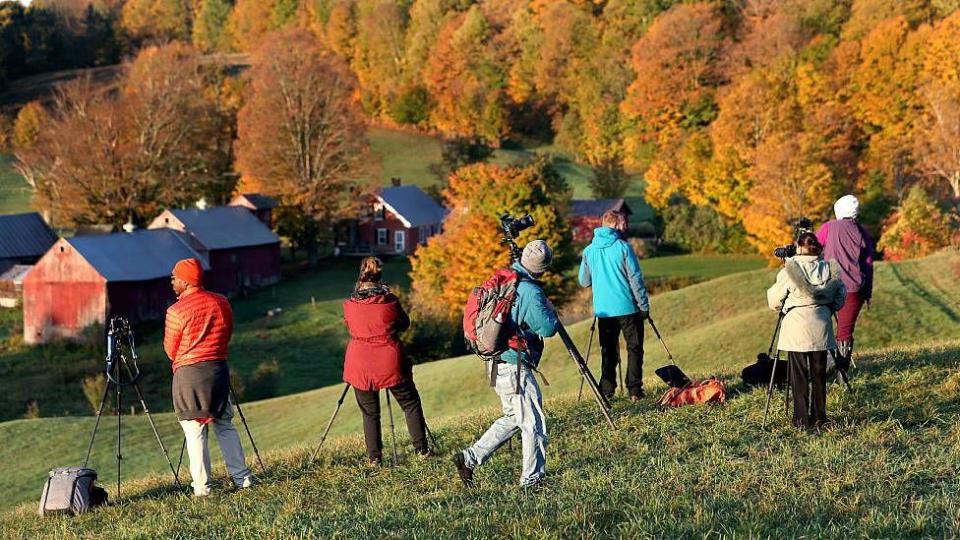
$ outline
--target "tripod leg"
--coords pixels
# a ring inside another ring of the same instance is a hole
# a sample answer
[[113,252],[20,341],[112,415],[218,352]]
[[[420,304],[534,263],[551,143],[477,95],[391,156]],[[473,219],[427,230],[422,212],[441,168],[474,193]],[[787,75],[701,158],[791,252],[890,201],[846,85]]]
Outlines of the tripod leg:
[[186,443],[187,442],[186,437],[184,437],[179,458],[175,476],[178,477],[182,464],[185,451]]
[[[597,322],[597,318],[595,315],[591,325],[585,362],[589,366],[590,355],[595,333]],[[582,397],[584,384],[584,380],[581,378],[578,394],[578,398],[577,400],[579,403]]]
[[564,326],[561,323],[558,327],[558,334],[569,354],[576,364],[586,382],[592,391],[604,417],[611,429],[617,429],[609,412],[610,404],[602,394],[596,381],[579,352],[576,348]]
[[438,452],[440,451],[440,448],[432,431],[429,427],[425,421],[425,429],[429,437],[434,449]]
[[[120,383],[115,386],[116,390],[117,406],[117,452],[116,456],[117,468],[117,500],[120,496],[121,470],[121,463],[122,459],[121,446],[122,405],[121,394],[122,393]],[[118,382],[119,380],[119,365],[117,368]]]
[[342,392],[337,402],[336,407],[322,434],[320,441],[313,454],[309,463],[313,463],[316,459],[323,445],[344,401],[345,397],[351,386],[349,383],[346,383]]
[[395,428],[394,419],[392,411],[391,399],[390,394],[390,389],[385,389],[386,396],[386,400],[390,422],[393,450],[393,456],[394,466],[397,466],[398,462],[398,456],[396,440]]
[[625,387],[623,375],[621,368],[622,361],[617,363],[617,368],[618,376],[620,383],[620,391],[622,395],[625,394]]
[[[175,470],[169,455],[150,413],[149,409],[147,405],[141,388],[138,382],[135,380],[133,385],[135,389],[141,405],[152,429],[153,433],[173,475],[174,475],[175,483],[178,489],[182,489],[182,485],[179,479],[178,473],[179,467]],[[181,452],[181,460],[182,462],[183,449]],[[184,443],[187,441],[184,438]]]
[[258,462],[264,473],[268,472],[261,458],[260,454],[250,430],[235,392],[233,392],[232,383],[229,387],[230,394],[232,395],[237,408],[238,413],[240,417],[252,446]]
[[108,378],[105,382],[105,386],[104,390],[96,415],[96,422],[90,438],[86,455],[84,462],[83,467],[87,467],[89,462],[96,434],[98,430],[102,415],[103,410],[105,405],[110,388],[111,383]]
[[770,378],[768,388],[764,410],[764,415],[761,427],[764,428],[767,421],[770,403],[773,395],[773,389],[776,371],[779,361],[779,350],[777,355],[774,359]]

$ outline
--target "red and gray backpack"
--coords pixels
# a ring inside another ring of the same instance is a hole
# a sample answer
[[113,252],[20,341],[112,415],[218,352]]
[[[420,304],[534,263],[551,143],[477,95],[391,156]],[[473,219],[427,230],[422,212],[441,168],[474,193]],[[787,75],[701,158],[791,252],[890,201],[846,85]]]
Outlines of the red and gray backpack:
[[509,349],[524,350],[522,341],[517,334],[517,329],[510,316],[510,312],[516,299],[518,285],[522,278],[517,272],[511,269],[500,269],[481,285],[473,289],[468,298],[464,309],[463,326],[465,341],[468,349],[484,360],[495,360]]

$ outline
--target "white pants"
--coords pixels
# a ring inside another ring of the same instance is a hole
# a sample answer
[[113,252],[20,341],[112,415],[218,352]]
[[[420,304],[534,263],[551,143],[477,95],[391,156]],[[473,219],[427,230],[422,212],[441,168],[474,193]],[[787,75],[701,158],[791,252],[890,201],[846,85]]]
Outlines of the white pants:
[[179,421],[184,432],[192,479],[192,484],[195,495],[204,496],[209,494],[212,486],[210,475],[211,464],[208,443],[209,425],[213,426],[228,471],[237,487],[247,487],[253,483],[253,474],[246,465],[239,435],[232,422],[233,414],[233,403],[229,402],[222,417],[208,424],[202,424],[194,420]]
[[503,415],[493,423],[487,431],[469,448],[463,451],[465,463],[471,470],[488,461],[495,451],[519,431],[521,435],[522,455],[522,469],[520,481],[523,486],[534,484],[545,477],[547,437],[541,390],[532,371],[525,369],[521,370],[520,393],[517,393],[517,367],[509,364],[499,364],[495,385],[495,389],[501,400]]

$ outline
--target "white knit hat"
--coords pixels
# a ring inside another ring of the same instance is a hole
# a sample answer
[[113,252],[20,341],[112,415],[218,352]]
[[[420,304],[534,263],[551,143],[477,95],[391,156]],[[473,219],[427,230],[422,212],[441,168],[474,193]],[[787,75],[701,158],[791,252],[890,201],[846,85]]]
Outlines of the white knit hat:
[[834,209],[837,219],[856,218],[858,214],[859,206],[858,199],[853,195],[845,195],[836,201],[834,205]]
[[527,244],[522,253],[521,260],[521,265],[533,274],[540,274],[545,272],[549,267],[553,258],[553,253],[550,247],[542,240],[534,240]]

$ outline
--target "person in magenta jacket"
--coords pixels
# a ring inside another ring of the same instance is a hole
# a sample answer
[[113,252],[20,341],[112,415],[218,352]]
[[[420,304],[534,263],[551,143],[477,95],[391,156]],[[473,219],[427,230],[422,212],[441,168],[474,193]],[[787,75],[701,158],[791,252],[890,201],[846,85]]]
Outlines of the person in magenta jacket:
[[384,389],[392,394],[404,412],[407,427],[416,451],[423,456],[432,455],[427,442],[426,426],[420,397],[412,377],[412,365],[405,356],[398,335],[409,327],[409,318],[396,297],[382,281],[382,262],[373,256],[362,260],[359,278],[353,293],[343,304],[345,320],[351,339],[346,349],[343,380],[352,386],[363,418],[364,436],[371,465],[380,465],[382,461],[382,439],[379,392]]
[[837,313],[837,343],[838,363],[842,363],[842,367],[849,365],[854,345],[854,333],[857,319],[864,304],[869,304],[872,298],[874,271],[873,264],[875,256],[873,242],[868,233],[856,220],[859,208],[858,199],[852,195],[847,195],[837,200],[834,206],[836,218],[822,225],[815,235],[823,247],[823,260],[835,260],[839,265],[846,292],[844,307]]

